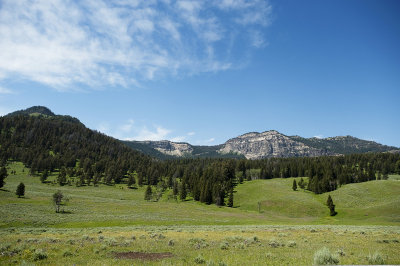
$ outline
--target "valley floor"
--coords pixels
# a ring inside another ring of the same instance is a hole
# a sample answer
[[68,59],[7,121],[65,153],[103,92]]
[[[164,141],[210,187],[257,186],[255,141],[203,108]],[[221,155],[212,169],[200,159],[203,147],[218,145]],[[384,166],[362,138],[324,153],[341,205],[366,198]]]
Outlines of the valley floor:
[[[129,189],[124,185],[92,187],[59,186],[51,183],[41,184],[38,177],[27,176],[28,170],[19,163],[12,163],[9,169],[17,171],[5,179],[6,184],[0,191],[0,264],[93,264],[97,265],[124,264],[137,264],[190,265],[204,263],[210,265],[309,265],[314,263],[314,253],[326,246],[341,264],[400,264],[400,185],[399,176],[391,176],[390,180],[382,180],[346,185],[330,193],[339,215],[331,217],[325,204],[328,194],[317,195],[302,190],[292,191],[293,178],[249,181],[236,187],[233,208],[206,205],[190,200],[183,202],[168,199],[168,190],[159,202],[148,202],[143,200],[145,188]],[[66,213],[55,213],[51,200],[52,195],[60,189],[70,200],[64,208]],[[15,191],[20,181],[26,185],[25,198],[17,198]],[[134,260],[122,258],[127,254],[115,254],[119,252],[142,252],[147,254],[130,253],[129,256],[140,257]],[[148,256],[155,260],[140,260]],[[50,181],[56,177],[51,175]]]

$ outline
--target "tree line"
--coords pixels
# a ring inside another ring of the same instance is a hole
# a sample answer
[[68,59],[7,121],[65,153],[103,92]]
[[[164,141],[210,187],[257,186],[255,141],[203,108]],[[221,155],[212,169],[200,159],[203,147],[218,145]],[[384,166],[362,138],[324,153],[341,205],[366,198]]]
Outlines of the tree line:
[[45,183],[50,173],[56,172],[59,185],[73,184],[78,186],[103,184],[112,185],[124,183],[131,187],[140,186],[149,186],[147,199],[158,198],[169,188],[173,196],[182,200],[190,196],[195,200],[209,204],[233,206],[233,192],[236,185],[245,181],[259,179],[298,177],[309,177],[302,185],[317,194],[332,191],[344,184],[362,182],[379,178],[386,178],[389,173],[400,173],[400,153],[372,153],[335,156],[288,158],[273,158],[257,160],[209,158],[184,158],[164,161],[152,158],[128,147],[118,140],[87,128],[82,124],[73,120],[52,119],[22,115],[0,117],[0,165],[5,165],[8,160],[22,161],[30,170],[30,175],[38,175]]

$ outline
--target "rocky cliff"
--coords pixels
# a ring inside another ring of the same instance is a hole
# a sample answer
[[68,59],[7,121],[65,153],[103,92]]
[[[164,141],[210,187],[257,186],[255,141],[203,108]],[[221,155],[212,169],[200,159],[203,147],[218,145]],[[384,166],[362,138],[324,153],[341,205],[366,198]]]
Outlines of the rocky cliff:
[[187,143],[178,143],[166,140],[161,140],[163,141],[141,141],[140,143],[149,145],[152,148],[164,154],[175,156],[184,156],[193,152],[193,146]]
[[301,142],[292,139],[274,130],[261,133],[255,132],[245,134],[227,141],[219,151],[222,153],[235,152],[243,155],[249,159],[256,159],[274,157],[304,157],[328,155],[334,154],[324,151],[326,150],[310,147]]

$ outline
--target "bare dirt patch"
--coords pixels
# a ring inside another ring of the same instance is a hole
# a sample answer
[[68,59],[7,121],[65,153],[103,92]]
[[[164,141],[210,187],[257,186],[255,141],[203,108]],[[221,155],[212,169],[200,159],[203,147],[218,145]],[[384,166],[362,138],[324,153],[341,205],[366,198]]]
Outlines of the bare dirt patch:
[[113,252],[114,257],[120,259],[130,259],[149,260],[156,260],[168,258],[173,257],[173,254],[168,252],[162,253],[156,253],[138,252]]

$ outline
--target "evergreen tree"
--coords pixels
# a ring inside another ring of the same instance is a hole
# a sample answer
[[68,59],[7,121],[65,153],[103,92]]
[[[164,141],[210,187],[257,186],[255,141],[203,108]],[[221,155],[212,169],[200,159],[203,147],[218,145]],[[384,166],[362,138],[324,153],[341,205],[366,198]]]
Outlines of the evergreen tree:
[[174,180],[173,185],[173,194],[174,196],[178,195],[179,191],[178,186],[178,184],[176,180]]
[[231,189],[229,193],[228,201],[227,206],[229,207],[233,207],[233,189]]
[[184,183],[182,183],[180,187],[180,192],[179,197],[183,202],[186,199],[187,195],[186,184]]
[[293,183],[292,189],[295,191],[297,190],[297,184],[295,179],[294,178]]
[[0,188],[4,186],[5,184],[4,180],[8,175],[7,170],[5,166],[4,166],[0,168]]
[[305,188],[305,183],[303,178],[301,178],[298,185],[299,185],[300,188],[303,189]]
[[329,194],[327,201],[327,205],[330,211],[330,216],[334,216],[338,213],[335,210],[335,206],[332,199],[330,195]]
[[46,171],[45,169],[40,178],[40,180],[43,184],[44,183],[46,182],[49,175],[47,168]]
[[137,175],[136,171],[132,171],[134,172],[129,172],[128,175],[128,187],[134,187],[134,186],[136,183],[136,179]]
[[152,189],[150,185],[148,185],[146,189],[144,199],[148,201],[150,201],[152,197]]
[[16,193],[16,194],[18,197],[19,198],[23,196],[24,196],[25,192],[25,186],[22,182],[17,186]]
[[62,186],[66,183],[66,171],[64,167],[63,166],[60,170],[59,174],[57,178],[57,181],[61,187]]

